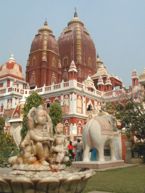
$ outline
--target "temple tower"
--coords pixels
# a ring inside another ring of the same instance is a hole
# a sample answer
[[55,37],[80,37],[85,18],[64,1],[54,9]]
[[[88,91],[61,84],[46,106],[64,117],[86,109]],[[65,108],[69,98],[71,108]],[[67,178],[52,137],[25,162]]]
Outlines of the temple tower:
[[96,71],[96,51],[94,43],[89,34],[83,23],[79,18],[77,12],[75,11],[73,19],[69,22],[67,26],[63,31],[60,36],[58,40],[58,44],[59,48],[60,58],[62,66],[62,79],[66,81],[69,77],[67,74],[69,70],[70,64],[73,60],[76,65],[78,72],[77,77],[78,75],[77,81],[82,82],[87,78],[89,72],[89,75],[93,75]]
[[43,27],[39,29],[37,34],[36,34],[34,39],[32,42],[30,52],[26,69],[26,81],[30,84],[30,88],[38,87],[42,87],[44,85],[50,85],[53,83],[57,83],[60,81],[61,77],[61,72],[59,69],[59,55],[57,41],[56,41],[52,31],[48,26],[46,20],[43,26]]

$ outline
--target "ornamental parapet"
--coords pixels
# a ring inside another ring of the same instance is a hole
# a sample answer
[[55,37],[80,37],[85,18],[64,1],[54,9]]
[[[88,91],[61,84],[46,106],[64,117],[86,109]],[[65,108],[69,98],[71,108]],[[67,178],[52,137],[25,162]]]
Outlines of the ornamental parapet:
[[0,89],[0,97],[9,95],[14,94],[21,95],[19,96],[25,95],[23,96],[28,96],[30,91],[29,89],[23,89],[11,87],[6,88]]
[[106,92],[102,92],[98,90],[94,87],[94,88],[89,87],[83,83],[78,82],[75,80],[70,80],[66,82],[62,81],[61,83],[57,84],[53,84],[49,86],[45,86],[38,88],[36,87],[32,90],[28,89],[24,89],[15,87],[1,88],[0,91],[0,97],[6,96],[12,94],[16,94],[20,96],[23,96],[27,97],[34,91],[41,95],[47,94],[51,94],[55,92],[64,92],[71,89],[81,92],[85,95],[91,96],[93,97],[97,97],[98,100],[113,101],[119,100],[120,97],[120,99],[123,97],[128,97],[131,95],[131,91],[126,91],[123,89],[114,90]]

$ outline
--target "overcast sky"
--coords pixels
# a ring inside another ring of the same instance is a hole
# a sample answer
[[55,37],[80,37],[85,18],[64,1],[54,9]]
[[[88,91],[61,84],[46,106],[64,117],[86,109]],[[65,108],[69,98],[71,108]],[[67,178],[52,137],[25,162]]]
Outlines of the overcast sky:
[[127,86],[131,84],[131,74],[132,70],[136,69],[139,75],[144,70],[145,66],[145,0],[0,0],[0,64],[6,63],[11,53],[13,53],[18,63],[22,64],[24,73],[32,40],[40,27],[42,26],[46,18],[49,26],[53,31],[54,35],[58,38],[63,29],[72,18],[74,13],[74,9],[76,6],[79,17],[84,23],[94,41],[97,52],[111,74],[118,76],[124,83]]

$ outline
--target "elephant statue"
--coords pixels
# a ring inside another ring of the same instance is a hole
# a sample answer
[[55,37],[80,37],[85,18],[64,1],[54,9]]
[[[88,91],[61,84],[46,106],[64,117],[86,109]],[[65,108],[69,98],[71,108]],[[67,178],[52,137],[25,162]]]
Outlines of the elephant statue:
[[116,120],[114,116],[107,114],[103,114],[105,115],[97,115],[91,118],[86,124],[83,130],[82,138],[83,142],[84,151],[83,156],[83,161],[87,162],[90,161],[90,149],[95,148],[97,149],[98,153],[98,161],[105,161],[104,152],[104,147],[106,143],[109,144],[111,152],[111,161],[116,160],[114,144],[113,140],[114,138],[114,136],[117,130],[116,124]]

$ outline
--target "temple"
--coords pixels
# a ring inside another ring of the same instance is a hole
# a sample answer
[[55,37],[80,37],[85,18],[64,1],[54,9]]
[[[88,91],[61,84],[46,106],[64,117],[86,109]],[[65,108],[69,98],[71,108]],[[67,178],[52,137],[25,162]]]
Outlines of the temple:
[[89,115],[89,111],[91,110],[97,113],[106,102],[116,102],[123,99],[125,94],[129,96],[133,95],[137,99],[141,91],[144,91],[145,87],[145,71],[138,76],[135,70],[131,74],[132,84],[128,90],[123,86],[123,82],[116,76],[112,75],[107,69],[96,50],[95,45],[85,25],[80,19],[76,11],[75,11],[74,16],[68,23],[57,40],[54,35],[46,20],[43,26],[38,31],[32,41],[26,67],[26,80],[23,74],[21,65],[16,62],[12,54],[6,63],[0,66],[0,116],[5,116],[8,123],[10,118],[20,118],[20,110],[19,106],[22,100],[25,99],[34,91],[41,95],[45,100],[47,107],[48,107],[56,100],[60,102],[62,108],[65,131],[65,135],[77,137],[81,136],[83,127]]

